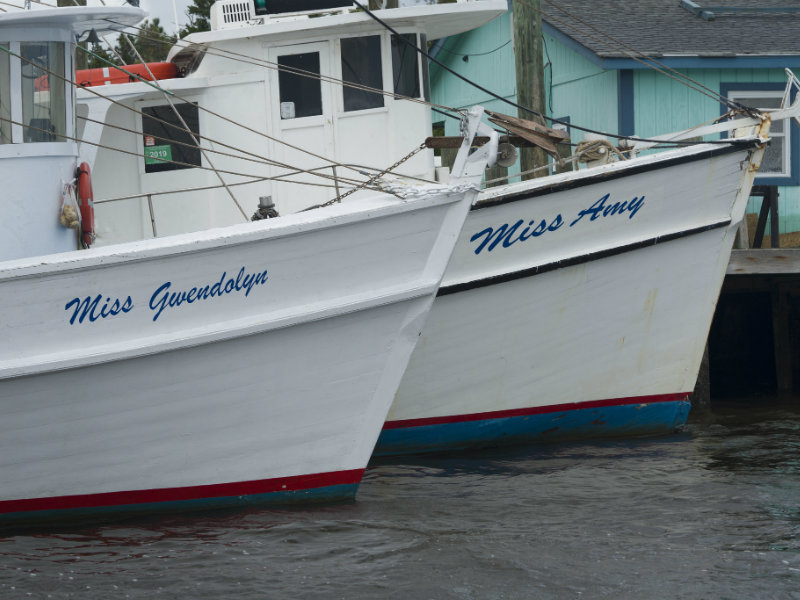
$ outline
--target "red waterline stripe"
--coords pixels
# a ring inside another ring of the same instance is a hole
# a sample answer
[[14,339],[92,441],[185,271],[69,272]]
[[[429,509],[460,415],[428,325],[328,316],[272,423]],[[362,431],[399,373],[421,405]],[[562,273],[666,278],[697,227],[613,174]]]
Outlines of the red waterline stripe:
[[461,415],[401,420],[386,422],[383,429],[393,429],[456,423],[496,419],[560,412],[594,408],[681,401],[688,399],[689,393],[666,394],[613,399],[551,405],[536,407],[476,413]]
[[257,495],[275,492],[285,492],[334,486],[358,484],[362,479],[364,468],[351,470],[251,481],[183,487],[113,492],[94,494],[0,501],[0,514],[30,511],[57,510],[132,505],[151,503],[174,502]]

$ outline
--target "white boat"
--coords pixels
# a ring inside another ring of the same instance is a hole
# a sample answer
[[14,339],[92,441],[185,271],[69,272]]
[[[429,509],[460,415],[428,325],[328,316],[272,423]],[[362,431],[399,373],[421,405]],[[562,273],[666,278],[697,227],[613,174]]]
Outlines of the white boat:
[[[0,200],[5,234],[0,242],[0,306],[3,312],[0,363],[0,521],[39,520],[112,512],[160,511],[164,509],[350,498],[354,495],[427,314],[491,151],[467,154],[482,111],[471,113],[461,163],[464,177],[452,185],[414,186],[391,193],[376,193],[285,217],[78,251],[76,231],[59,225],[59,212],[70,213],[78,152],[75,140],[73,88],[62,78],[73,71],[74,38],[92,29],[117,29],[140,21],[144,12],[130,8],[65,8],[0,14],[0,91],[1,124],[0,165],[5,192]],[[82,193],[86,174],[78,174],[78,188]]]
[[[376,455],[418,452],[507,443],[670,433],[684,424],[731,246],[765,145],[767,125],[747,118],[736,126],[763,125],[760,130],[729,142],[701,144],[483,191],[470,211],[435,302],[376,447]],[[401,35],[424,47],[426,41],[480,25],[506,8],[503,0],[405,7],[375,12],[391,32],[363,12],[341,11],[311,18],[305,14],[261,16],[252,3],[220,0],[212,8],[213,31],[187,37],[169,55],[186,76],[158,82],[182,101],[199,102],[198,133],[215,139],[228,124],[216,115],[243,117],[252,129],[239,131],[236,147],[254,151],[266,144],[276,165],[256,165],[223,153],[213,159],[228,170],[228,180],[249,190],[251,211],[257,196],[270,196],[283,214],[301,209],[287,193],[282,162],[304,165],[307,170],[332,172],[354,163],[375,169],[399,159],[430,131],[428,106],[392,96],[396,93],[424,100],[426,65],[400,61]],[[172,144],[165,131],[157,141],[145,118],[128,110],[165,107],[163,92],[139,82],[81,91],[89,115],[107,124],[102,131],[90,121],[85,138],[129,152],[98,152],[106,222],[125,226],[101,231],[108,239],[130,239],[201,227],[209,220],[234,221],[238,214],[211,172],[190,168],[148,173],[147,148]],[[419,153],[396,169],[403,174],[430,179],[436,173],[431,151]],[[289,86],[292,69],[303,68],[318,104],[300,107]],[[387,137],[379,154],[352,140],[365,140],[389,123],[403,123],[402,133]],[[330,158],[328,162],[264,140],[264,135],[278,135]],[[202,188],[206,201],[189,205],[185,194],[167,190]],[[307,203],[330,197],[330,189],[313,187]],[[349,88],[354,83],[384,90],[383,96]],[[140,137],[125,137],[118,127],[143,131]],[[409,80],[397,63],[416,70]]]
[[685,424],[708,333],[738,225],[742,219],[763,144],[752,137],[730,145],[693,147],[483,191],[471,210],[427,324],[407,370],[375,452],[381,455],[499,444],[651,435],[671,433]]

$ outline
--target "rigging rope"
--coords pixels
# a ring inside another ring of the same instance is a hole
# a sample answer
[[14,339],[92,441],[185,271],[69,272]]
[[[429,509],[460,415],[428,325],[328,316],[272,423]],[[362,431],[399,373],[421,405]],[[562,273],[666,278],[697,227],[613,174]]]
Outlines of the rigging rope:
[[[205,148],[207,152],[222,156],[250,162],[264,166],[276,166],[282,168],[293,169],[290,165],[264,158],[256,154],[197,134],[199,139],[209,141],[245,154],[235,154],[208,147]],[[138,136],[142,135],[141,131],[79,115],[76,117],[81,120]],[[157,140],[166,141],[173,145],[185,148],[196,149],[196,145],[153,134],[151,137]],[[340,176],[335,177],[328,175],[320,174],[321,177],[354,185],[362,184],[363,180]],[[277,180],[305,173],[305,170],[295,170],[273,177]],[[361,165],[346,165],[348,169],[357,172],[372,168]],[[333,167],[327,164],[317,167],[309,168],[308,171],[317,171]],[[164,158],[163,162],[170,163],[175,162]]]
[[[210,55],[285,72],[289,72],[297,75],[366,91],[426,105],[443,114],[449,112],[463,113],[465,109],[438,104],[418,98],[412,98],[383,90],[349,82],[297,68],[278,65],[274,62],[253,58],[243,54],[198,43],[177,40],[176,46],[183,48],[199,47]],[[492,97],[523,111],[559,124],[588,133],[592,133],[622,140],[659,143],[661,140],[621,135],[585,127],[547,116],[540,112],[518,104],[483,87],[450,68],[399,34],[391,27],[354,0],[354,4],[362,7],[365,13],[369,15],[385,28],[419,53],[455,76]],[[725,144],[726,140],[708,140],[704,143]],[[679,141],[672,144],[687,146],[697,143]],[[156,41],[156,37],[140,36],[145,39]],[[116,66],[107,61],[110,66]],[[747,109],[748,113],[754,109]]]
[[[187,132],[184,128],[154,116],[142,112],[113,99],[103,95],[90,87],[84,87],[86,91],[95,95],[105,100],[144,117],[161,123],[176,130]],[[296,149],[320,158],[327,162],[325,158],[292,145],[239,123],[212,111],[198,106],[199,109],[246,129],[254,133]],[[314,170],[300,169],[287,164],[274,161],[270,161],[274,165],[282,168],[293,169],[299,172],[330,180],[336,178],[323,173],[319,173]],[[37,64],[37,68],[44,73],[51,75],[71,85],[78,87],[78,84],[74,81],[42,66]],[[31,60],[11,51],[10,49],[0,46],[0,51],[4,52],[21,60],[30,64],[36,64]],[[152,86],[157,89],[162,90],[180,100],[189,103],[190,101],[178,95],[157,86]],[[218,143],[223,146],[240,151],[232,146],[211,139],[206,137],[199,136],[213,143]],[[345,164],[336,163],[331,161],[330,166],[341,166],[346,169],[355,170]],[[195,165],[189,165],[181,162],[158,159],[162,162],[171,162],[175,164],[190,166],[195,168]],[[228,174],[240,175],[252,177],[252,175],[227,171],[222,171]],[[138,76],[123,69],[119,69],[132,77],[142,79]],[[100,144],[96,144],[83,140],[74,140],[81,141],[90,145],[102,147]],[[136,153],[128,152],[115,148],[110,149],[140,156]],[[81,48],[83,51],[94,55],[91,51]],[[27,125],[22,126],[35,129],[37,128]],[[271,179],[278,179],[284,175],[276,177]],[[152,83],[145,80],[144,83]],[[291,183],[303,183],[293,181]],[[320,186],[323,187],[333,187],[331,186]]]
[[[127,70],[82,47],[81,50],[93,56],[110,67],[121,71],[134,79],[146,84],[156,90],[162,91],[179,100],[196,105],[198,109],[204,112],[264,138],[326,162],[331,166],[341,166],[347,169],[346,165],[314,152],[290,143],[255,129],[245,124],[238,122],[212,110],[191,101],[157,84]],[[116,101],[89,87],[84,87],[86,91],[119,105],[128,110],[143,113]],[[184,130],[180,127],[156,118],[174,129]],[[287,165],[282,165],[287,168],[294,168]]]
[[[5,122],[10,124],[20,126],[26,129],[56,136],[65,140],[71,141],[141,158],[143,155],[137,152],[93,142],[65,134],[53,132],[49,129],[45,129],[9,118],[4,117],[0,117],[0,122]],[[325,184],[282,179],[285,175],[267,177],[260,175],[219,169],[221,173],[225,174],[253,178],[253,182],[271,180],[317,187],[334,188],[334,184]],[[156,161],[190,168],[213,171],[210,167],[206,167],[199,165],[179,161],[155,158]]]
[[[572,123],[568,123],[545,115],[539,111],[526,107],[494,93],[456,72],[399,34],[357,0],[353,0],[354,4],[382,26],[429,60],[460,79],[492,97],[523,111],[548,120],[553,123],[558,123],[588,133],[592,133],[623,140],[633,140],[642,142],[656,142],[660,141],[615,134],[585,127]],[[325,81],[398,98],[422,103],[435,108],[461,113],[461,109],[438,105],[419,99],[411,98],[365,86],[294,68],[288,68],[264,61],[255,60],[245,55],[221,49],[214,49],[229,55],[242,57],[248,59],[240,61],[258,65],[265,65],[302,76],[311,77]],[[675,73],[680,77],[708,91],[705,95],[713,94],[714,99],[723,102],[729,106],[753,115],[754,109],[743,106],[692,80],[687,76],[649,57],[644,60],[638,59],[632,54],[627,54],[633,59],[656,71],[700,93],[704,93],[699,89],[675,77],[671,77],[665,70]],[[620,47],[626,48],[625,45],[591,26],[587,26],[615,41]],[[705,143],[727,143],[723,140],[710,140]],[[537,10],[523,0],[515,0],[535,10]],[[169,36],[178,46],[182,40]],[[203,44],[195,44],[207,50],[212,47]],[[695,142],[677,142],[681,145],[690,145]],[[661,65],[663,69],[656,68],[650,62]],[[558,21],[556,17],[548,14],[548,18]],[[558,7],[564,13],[571,16],[564,8]],[[313,153],[299,148],[298,150],[314,155]],[[145,31],[137,27],[133,27],[140,31]],[[324,160],[329,160],[319,156],[315,156]],[[552,4],[549,0],[545,0],[548,4]],[[586,25],[584,21],[575,19]],[[147,39],[155,39],[139,35]],[[217,53],[211,53],[218,56],[222,55]],[[115,66],[109,62],[109,66]],[[104,0],[100,1],[105,5]],[[41,4],[45,2],[36,2]]]
[[322,206],[326,206],[335,202],[339,202],[346,197],[364,188],[369,185],[374,184],[377,180],[396,168],[401,164],[405,162],[426,148],[426,143],[423,143],[388,168],[376,174],[365,183],[362,185],[354,188],[332,200],[322,205]]
[[[285,72],[289,72],[302,77],[306,77],[400,99],[427,105],[434,110],[462,113],[463,109],[438,104],[418,98],[412,98],[391,92],[345,81],[298,68],[282,66],[270,61],[258,59],[239,53],[207,45],[176,39],[176,47],[189,48],[194,45],[211,55]],[[493,92],[455,71],[420,48],[400,34],[356,0],[353,2],[378,23],[420,54],[460,79],[492,97],[523,111],[559,124],[588,133],[592,133],[617,139],[644,142],[659,142],[660,140],[621,135],[585,127],[550,117],[538,111],[521,105]],[[706,143],[717,144],[724,144],[726,140],[707,140]],[[689,146],[696,142],[675,142],[679,145]],[[660,71],[646,62],[642,63],[659,73]],[[742,107],[745,112],[752,113],[753,109]],[[141,37],[154,41],[159,41],[146,35]],[[684,82],[676,80],[683,85],[689,85]],[[143,32],[141,28],[133,28]],[[733,101],[725,99],[729,103]]]
[[[371,87],[344,81],[335,78],[314,73],[295,68],[281,66],[269,61],[262,61],[233,52],[215,48],[202,44],[194,44],[195,46],[204,47],[206,51],[213,55],[221,56],[235,60],[232,56],[237,56],[246,58],[248,60],[238,59],[242,62],[263,66],[281,71],[294,73],[299,76],[312,77],[319,80],[347,86],[354,88],[381,94],[395,98],[421,103],[429,106],[434,110],[443,114],[449,114],[442,111],[460,112],[460,109],[436,104],[417,98],[410,98],[394,93],[376,89]],[[550,120],[552,122],[560,123],[561,121],[547,117],[539,112],[523,107],[504,98],[500,97],[457,73],[432,57],[404,37],[400,35],[377,17],[370,11],[358,2],[354,2],[367,14],[419,53],[438,65],[486,93],[520,109]],[[340,166],[344,168],[353,169],[352,166],[336,162],[314,153],[290,144],[286,144],[283,140],[277,139],[236,122],[212,111],[199,107],[209,113],[233,124],[244,128],[252,132],[272,140],[330,163],[329,167]],[[387,170],[382,171],[372,178],[365,182],[356,183],[356,180],[350,179],[331,177],[324,174],[312,172],[309,170],[298,170],[294,173],[281,175],[277,177],[267,178],[241,173],[233,173],[229,171],[223,171],[226,173],[240,175],[246,177],[251,177],[261,180],[267,179],[282,180],[286,176],[302,173],[312,174],[327,179],[340,179],[360,186],[356,189],[369,186],[371,182],[375,180],[383,174],[389,173],[397,165],[394,165]],[[187,128],[182,128],[170,123],[157,118],[152,117],[123,104],[117,102],[98,93],[93,90],[87,90],[96,95],[121,106],[128,110],[139,113],[145,117],[159,121],[172,128],[192,134]],[[638,138],[631,138],[628,136],[620,136],[583,127],[570,123],[569,126],[579,130],[593,133],[597,133],[620,139],[635,139],[639,141],[649,141]],[[252,156],[258,156],[259,161],[254,160],[251,162],[260,162],[284,168],[293,168],[288,165],[269,160],[254,154]],[[148,85],[185,102],[189,101],[155,84],[145,81]],[[119,68],[119,67],[86,49],[80,48],[102,62],[106,62],[110,67]],[[141,156],[137,153],[134,153],[115,148],[109,148],[109,149],[136,155]],[[240,152],[242,151],[238,149],[221,143],[219,144],[228,147]],[[210,151],[231,156],[231,155],[211,149],[207,149]],[[74,86],[76,82],[60,77]],[[145,80],[128,72],[128,74],[140,80]],[[200,135],[200,139],[205,139],[214,143],[213,141]],[[677,143],[672,142],[671,145],[683,145],[681,142]],[[728,143],[723,140],[715,140],[719,143]],[[239,156],[243,160],[248,160],[245,156]],[[94,144],[85,142],[100,147],[104,147],[99,144]],[[332,187],[322,184],[318,184],[322,187]],[[173,161],[163,161],[166,162],[174,162],[177,164],[184,164]],[[139,36],[147,39],[149,36]],[[39,4],[46,4],[43,2],[36,2]],[[687,145],[695,142],[686,142]],[[126,73],[125,69],[119,69]],[[136,29],[143,31],[140,27]],[[415,149],[414,154],[419,151]],[[210,53],[209,50],[215,50]]]
[[[208,155],[206,151],[199,143],[199,141],[194,132],[192,132],[170,97],[166,92],[162,92],[165,99],[169,104],[173,112],[179,120],[181,124],[189,133],[189,135],[208,163],[232,200],[244,218],[247,223],[249,217],[220,173]],[[145,67],[152,80],[156,79],[149,66],[145,62],[139,51],[126,33],[122,32],[121,36],[130,46],[138,59]]]
[[[320,73],[286,65],[280,65],[276,62],[258,58],[226,49],[208,45],[204,43],[191,42],[168,36],[166,37],[182,50],[189,50],[195,47],[202,50],[205,54],[269,69],[280,72],[284,72],[340,86],[377,94],[395,99],[421,104],[430,107],[437,107],[441,109],[462,112],[462,110],[444,105],[439,105],[423,99],[412,97],[363,84],[348,81],[328,75],[324,75]],[[153,42],[162,42],[165,40],[146,35],[146,29],[134,26],[130,27],[140,32],[136,37]],[[108,62],[108,66],[117,66],[112,63]]]
[[[416,51],[426,57],[431,61],[453,75],[479,90],[500,101],[540,118],[546,119],[552,123],[557,123],[588,133],[592,133],[622,140],[628,140],[640,142],[661,142],[657,140],[616,134],[601,131],[581,126],[544,115],[539,111],[519,104],[489,90],[465,77],[414,45]],[[400,36],[395,30],[357,0],[352,1],[373,19],[386,29],[395,35]],[[710,140],[705,143],[729,143],[723,140]],[[696,142],[672,142],[682,145],[692,145]],[[400,37],[405,43],[412,44],[407,39]]]

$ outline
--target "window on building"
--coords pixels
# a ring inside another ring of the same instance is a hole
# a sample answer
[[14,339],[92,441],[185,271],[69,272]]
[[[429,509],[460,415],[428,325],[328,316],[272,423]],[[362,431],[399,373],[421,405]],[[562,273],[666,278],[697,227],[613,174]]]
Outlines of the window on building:
[[298,54],[278,56],[279,74],[279,95],[281,106],[281,119],[299,118],[318,115],[322,115],[322,100],[320,74],[320,57],[318,51]]
[[22,91],[23,142],[43,142],[66,141],[66,87],[64,83],[65,73],[65,51],[63,43],[53,42],[20,43]]
[[[201,152],[169,104],[143,108],[142,127],[144,142],[144,160],[146,173],[162,172],[201,166]],[[199,111],[196,105],[188,103],[174,105],[176,109],[192,133],[199,134]]]
[[[345,82],[374,89],[383,90],[383,85],[381,55],[381,36],[367,36],[363,37],[341,39],[341,56],[342,78]],[[382,94],[346,85],[343,88],[344,110],[348,112],[384,107],[384,100]]]
[[[11,118],[11,96],[10,91],[11,87],[10,74],[10,58],[7,52],[0,51],[0,144],[7,144],[12,142],[12,132],[10,120]],[[1,48],[8,50],[8,44],[0,44]]]
[[391,40],[394,87],[394,92],[400,95],[415,98],[420,97],[420,91],[418,61],[419,54],[415,49],[417,42],[417,34],[402,34],[398,36],[392,35]]
[[[798,152],[798,140],[794,137],[789,123],[782,121],[772,122],[770,133],[771,140],[766,150],[756,178],[756,183],[762,185],[798,185],[798,170],[796,166],[800,156]],[[722,85],[721,92],[732,100],[749,107],[763,109],[772,109],[780,107],[784,91],[784,84],[733,83]]]

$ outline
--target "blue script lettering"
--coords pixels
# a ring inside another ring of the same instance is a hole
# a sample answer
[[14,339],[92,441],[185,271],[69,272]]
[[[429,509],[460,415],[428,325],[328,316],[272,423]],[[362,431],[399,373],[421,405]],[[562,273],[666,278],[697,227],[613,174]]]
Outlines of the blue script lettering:
[[235,278],[227,278],[227,272],[223,272],[219,280],[212,285],[193,287],[188,290],[178,291],[170,291],[173,282],[165,282],[152,295],[149,304],[150,309],[154,311],[153,321],[156,321],[167,307],[180,307],[183,303],[190,304],[198,301],[243,291],[246,298],[255,286],[264,285],[268,279],[268,271],[249,274],[245,272],[245,267],[242,267]]
[[559,214],[548,224],[545,218],[538,222],[531,220],[517,236],[518,229],[523,225],[525,219],[521,219],[512,225],[504,224],[497,228],[489,227],[475,234],[470,239],[471,243],[482,238],[474,252],[477,256],[485,247],[488,253],[501,244],[505,249],[519,241],[523,242],[533,237],[538,237],[549,231],[556,231],[564,224],[563,217]]
[[591,215],[588,221],[594,221],[601,216],[606,217],[617,214],[629,213],[628,218],[631,220],[642,206],[645,200],[645,196],[635,197],[630,201],[625,201],[606,204],[610,197],[610,194],[606,194],[590,206],[590,207],[579,212],[577,218],[570,223],[570,228],[586,216]]
[[133,307],[133,303],[132,299],[129,295],[124,302],[117,298],[112,301],[110,297],[106,297],[105,302],[103,302],[103,294],[99,294],[94,297],[88,296],[82,300],[76,297],[65,305],[65,310],[69,311],[71,307],[75,307],[69,322],[71,326],[77,320],[80,325],[86,320],[93,322],[101,318],[105,319],[110,316],[115,316],[121,313],[128,313]]

